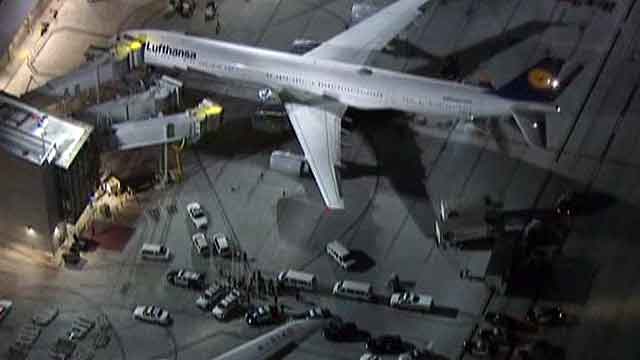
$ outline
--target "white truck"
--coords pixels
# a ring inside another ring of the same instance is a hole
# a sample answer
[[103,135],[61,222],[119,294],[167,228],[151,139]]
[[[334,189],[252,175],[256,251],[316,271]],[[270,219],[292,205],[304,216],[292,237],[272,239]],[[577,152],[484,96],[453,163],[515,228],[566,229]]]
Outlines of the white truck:
[[439,204],[438,215],[434,224],[436,241],[437,246],[441,248],[446,248],[449,246],[456,246],[460,247],[471,241],[478,240],[486,240],[491,238],[494,233],[494,226],[492,225],[491,212],[486,210],[452,210],[444,200],[441,200]]
[[277,150],[272,152],[270,159],[270,169],[289,175],[302,177],[309,176],[311,173],[310,168],[304,156],[285,151]]

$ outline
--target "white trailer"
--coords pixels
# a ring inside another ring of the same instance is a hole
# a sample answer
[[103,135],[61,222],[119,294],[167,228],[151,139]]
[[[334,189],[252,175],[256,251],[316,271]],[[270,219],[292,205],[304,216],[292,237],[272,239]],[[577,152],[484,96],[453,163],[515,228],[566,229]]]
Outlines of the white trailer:
[[438,216],[434,224],[437,246],[444,248],[451,246],[459,246],[466,242],[477,240],[486,240],[492,237],[495,232],[494,226],[491,223],[487,211],[475,210],[477,211],[461,211],[450,209],[446,201],[442,200],[439,202]]

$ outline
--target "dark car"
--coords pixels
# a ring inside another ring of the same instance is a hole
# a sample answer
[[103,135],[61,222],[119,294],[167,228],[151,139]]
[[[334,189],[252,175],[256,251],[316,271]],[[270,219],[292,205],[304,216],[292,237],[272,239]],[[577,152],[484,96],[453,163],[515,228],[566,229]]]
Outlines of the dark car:
[[565,216],[585,216],[592,215],[598,211],[610,205],[612,201],[610,197],[604,194],[592,192],[582,192],[570,191],[561,195],[557,200],[554,207],[557,214]]
[[398,357],[398,360],[449,360],[449,358],[440,354],[435,353],[427,349],[414,349],[406,353],[402,354]]
[[324,327],[323,332],[323,336],[328,340],[338,342],[347,342],[366,341],[370,339],[370,334],[366,331],[359,329],[355,323],[351,322],[347,322],[345,323],[337,321],[332,321]]
[[63,253],[62,257],[65,263],[66,264],[71,265],[75,265],[79,264],[81,260],[81,255],[80,257],[79,251],[73,251],[72,249],[68,251],[64,253]]
[[490,347],[489,342],[483,339],[479,338],[474,339],[469,341],[463,341],[463,346],[464,352],[474,356],[480,357],[484,357],[490,354],[496,354],[497,349]]
[[270,305],[266,306],[262,305],[254,308],[247,312],[245,316],[245,320],[248,325],[255,326],[268,325],[277,323],[283,319],[280,313],[276,307]]
[[85,252],[89,250],[90,242],[89,238],[74,236],[73,239],[71,246],[72,251],[77,252]]
[[479,337],[484,340],[491,344],[498,346],[510,346],[514,344],[515,340],[512,334],[506,329],[497,327],[487,328],[480,330]]
[[485,321],[494,326],[504,328],[508,330],[517,331],[522,331],[529,332],[534,331],[537,329],[535,325],[524,321],[519,320],[515,318],[504,313],[498,312],[487,312],[485,316]]
[[527,320],[533,323],[550,326],[566,324],[567,320],[567,315],[560,307],[556,306],[544,307],[546,306],[539,306],[531,308],[527,312]]
[[366,349],[372,353],[377,354],[398,354],[403,353],[409,351],[413,349],[412,345],[403,341],[401,337],[396,335],[384,335],[369,339],[366,344]]
[[523,360],[563,360],[567,357],[564,349],[558,346],[552,344],[544,340],[540,340],[535,342],[534,344],[526,349],[521,349],[516,352],[518,359]]

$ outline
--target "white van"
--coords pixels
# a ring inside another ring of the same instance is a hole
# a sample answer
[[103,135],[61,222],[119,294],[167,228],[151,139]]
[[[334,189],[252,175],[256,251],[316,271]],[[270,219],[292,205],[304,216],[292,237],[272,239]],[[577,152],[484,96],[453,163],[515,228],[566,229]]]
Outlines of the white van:
[[372,285],[368,283],[344,280],[336,282],[333,288],[333,294],[338,296],[342,296],[351,298],[369,301],[373,300]]
[[316,290],[316,279],[315,275],[308,273],[293,270],[289,269],[289,270],[278,273],[277,279],[279,283],[287,287],[312,291]]
[[351,256],[351,252],[343,245],[337,241],[332,241],[326,245],[326,250],[327,254],[333,258],[343,269],[347,270],[356,262]]
[[165,261],[170,259],[171,255],[170,250],[164,246],[156,244],[144,243],[140,251],[140,254],[143,259],[156,260],[163,260]]

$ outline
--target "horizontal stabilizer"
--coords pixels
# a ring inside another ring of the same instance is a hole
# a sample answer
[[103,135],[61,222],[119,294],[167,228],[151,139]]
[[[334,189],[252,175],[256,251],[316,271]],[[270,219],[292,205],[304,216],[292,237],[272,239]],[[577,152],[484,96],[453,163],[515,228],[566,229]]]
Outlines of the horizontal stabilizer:
[[532,145],[545,148],[547,144],[546,131],[546,120],[545,113],[519,109],[512,109],[512,113],[515,121],[519,128],[526,142]]

